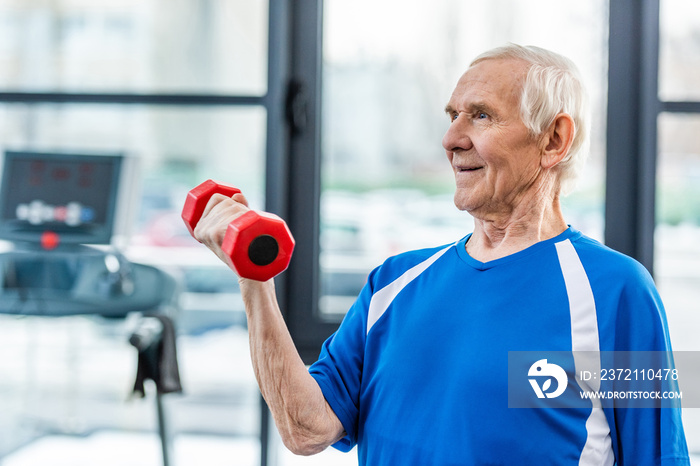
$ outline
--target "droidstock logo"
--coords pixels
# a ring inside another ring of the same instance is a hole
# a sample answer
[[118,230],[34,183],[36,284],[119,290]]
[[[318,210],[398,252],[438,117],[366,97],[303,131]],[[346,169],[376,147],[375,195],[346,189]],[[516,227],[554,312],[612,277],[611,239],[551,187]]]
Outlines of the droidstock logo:
[[[559,365],[547,362],[547,359],[541,359],[534,363],[530,368],[528,372],[528,377],[535,377],[528,379],[538,398],[555,398],[559,396],[566,390],[568,379],[565,371]],[[551,391],[553,378],[557,382],[557,386]],[[540,380],[544,383],[540,386]]]

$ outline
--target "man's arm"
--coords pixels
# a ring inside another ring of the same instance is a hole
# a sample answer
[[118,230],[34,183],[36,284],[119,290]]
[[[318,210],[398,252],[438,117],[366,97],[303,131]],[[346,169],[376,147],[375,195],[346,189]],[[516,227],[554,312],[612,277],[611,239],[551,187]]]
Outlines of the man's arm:
[[[295,347],[278,306],[273,280],[262,282],[238,278],[247,316],[252,363],[260,389],[270,409],[284,443],[293,453],[304,455],[310,455],[320,452],[344,436],[343,426],[326,401],[318,384],[308,372]],[[195,230],[195,237],[209,248],[228,265],[227,258],[220,248],[228,223],[248,210],[246,198],[238,194],[231,198],[219,195],[212,196]]]
[[[617,299],[615,350],[631,352],[631,367],[650,367],[658,369],[674,369],[673,362],[664,358],[673,355],[665,309],[652,278],[646,269],[635,261],[627,274],[618,274],[624,280],[621,292]],[[660,407],[651,408],[616,408],[610,413],[613,420],[610,424],[618,443],[617,462],[620,466],[636,465],[686,466],[690,465],[681,414],[681,404],[679,398],[660,401]],[[679,392],[678,382],[672,378],[645,380],[646,390],[665,392]],[[651,406],[655,404],[650,400],[641,400],[637,406]]]
[[277,305],[273,281],[259,282],[246,279],[239,279],[247,316],[250,339],[251,356],[255,372],[261,391],[271,410],[284,444],[293,452],[297,454],[308,455],[318,453],[344,436],[344,431],[340,422],[326,401],[319,386],[307,370],[297,352]]

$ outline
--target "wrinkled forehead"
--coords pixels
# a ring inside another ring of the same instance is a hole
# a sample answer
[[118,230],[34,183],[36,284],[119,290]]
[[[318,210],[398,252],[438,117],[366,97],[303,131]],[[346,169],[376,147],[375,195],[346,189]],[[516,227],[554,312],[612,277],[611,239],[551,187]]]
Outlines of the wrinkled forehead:
[[489,58],[475,63],[462,75],[457,84],[450,100],[451,104],[454,99],[469,98],[496,100],[504,104],[518,105],[523,85],[529,66],[526,62],[516,59]]
[[462,76],[463,77],[471,72],[475,72],[488,74],[494,77],[507,78],[515,82],[523,82],[531,64],[520,58],[508,57],[490,57],[480,59],[471,63],[468,68]]

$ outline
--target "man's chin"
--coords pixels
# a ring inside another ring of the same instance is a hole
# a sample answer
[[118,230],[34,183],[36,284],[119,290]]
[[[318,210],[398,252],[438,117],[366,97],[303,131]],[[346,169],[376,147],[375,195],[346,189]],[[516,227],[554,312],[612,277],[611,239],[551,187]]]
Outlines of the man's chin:
[[454,196],[454,203],[457,208],[461,211],[471,212],[472,210],[476,208],[476,204],[472,196],[467,193],[462,193],[458,190]]

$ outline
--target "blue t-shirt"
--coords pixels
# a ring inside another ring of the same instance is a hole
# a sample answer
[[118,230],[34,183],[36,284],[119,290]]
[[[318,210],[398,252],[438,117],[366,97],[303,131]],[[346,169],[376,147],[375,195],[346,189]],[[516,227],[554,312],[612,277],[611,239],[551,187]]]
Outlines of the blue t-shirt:
[[451,245],[405,253],[391,258],[373,272],[336,333],[325,342],[319,358],[309,369],[348,435],[333,446],[347,452],[357,443],[360,465],[576,465],[689,465],[687,449],[678,408],[648,408],[620,409],[589,401],[577,408],[509,408],[508,377],[509,352],[526,351],[669,351],[670,345],[664,311],[651,277],[639,263],[569,228],[558,236],[501,259],[483,263],[471,258],[464,249],[469,236]]

